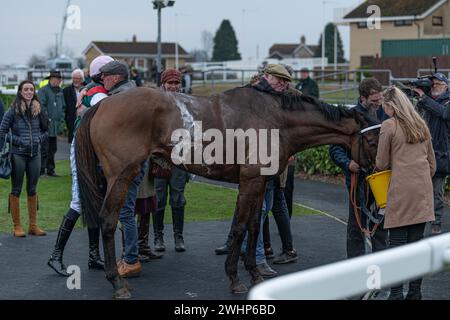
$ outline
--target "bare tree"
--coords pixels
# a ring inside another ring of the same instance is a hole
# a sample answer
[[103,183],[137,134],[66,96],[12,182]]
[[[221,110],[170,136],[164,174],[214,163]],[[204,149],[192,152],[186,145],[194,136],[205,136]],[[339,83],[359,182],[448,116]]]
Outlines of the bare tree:
[[202,50],[206,52],[207,54],[208,60],[210,56],[211,58],[213,48],[214,46],[214,37],[212,33],[206,30],[203,30],[201,34],[201,36]]
[[46,58],[44,56],[36,54],[33,54],[29,59],[27,65],[30,67],[32,67],[38,64],[42,64],[46,62]]
[[[53,45],[48,45],[45,50],[45,55],[46,59],[52,59],[57,58],[56,53],[56,47]],[[69,47],[63,47],[63,48],[59,54],[60,55],[64,55],[68,57],[73,57],[74,55],[74,50]]]
[[206,51],[205,50],[193,49],[190,53],[190,54],[193,58],[195,62],[207,62],[208,60],[208,55]]

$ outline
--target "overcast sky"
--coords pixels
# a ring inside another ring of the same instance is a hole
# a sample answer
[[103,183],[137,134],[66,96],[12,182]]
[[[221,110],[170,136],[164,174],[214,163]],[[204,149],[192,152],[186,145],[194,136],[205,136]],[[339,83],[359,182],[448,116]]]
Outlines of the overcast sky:
[[[177,41],[188,51],[201,48],[201,32],[205,30],[215,33],[223,19],[229,19],[235,30],[239,43],[239,50],[244,59],[255,58],[259,46],[259,58],[267,57],[269,47],[274,43],[298,43],[301,35],[305,34],[307,44],[317,44],[320,33],[325,23],[334,20],[334,8],[352,7],[361,2],[357,0],[329,0],[323,1],[297,0],[176,0],[174,7],[163,9],[162,18],[162,41]],[[79,57],[91,40],[116,41],[131,40],[134,33],[140,41],[156,41],[157,33],[157,15],[150,0],[73,0],[71,4],[78,5],[81,11],[81,30],[66,30],[64,34],[64,45],[71,49]],[[43,54],[47,46],[55,44],[55,33],[60,32],[67,0],[14,0],[5,5],[6,1],[2,1],[2,8],[0,12],[0,37],[1,41],[0,64],[25,64],[33,53]],[[340,27],[346,56],[348,59],[349,37],[349,27]]]

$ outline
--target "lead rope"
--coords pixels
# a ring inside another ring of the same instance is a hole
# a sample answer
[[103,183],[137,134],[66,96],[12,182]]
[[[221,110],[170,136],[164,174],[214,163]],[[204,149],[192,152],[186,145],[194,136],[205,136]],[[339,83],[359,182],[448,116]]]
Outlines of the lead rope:
[[[361,223],[361,217],[362,213],[361,211],[361,207],[358,207],[357,198],[357,173],[352,172],[351,175],[350,197],[351,204],[352,204],[357,224],[361,231],[363,233],[368,236],[372,237],[378,228],[380,224],[375,224],[372,230],[364,228]],[[367,208],[368,200],[368,188],[366,188],[367,192],[366,197],[366,206]]]

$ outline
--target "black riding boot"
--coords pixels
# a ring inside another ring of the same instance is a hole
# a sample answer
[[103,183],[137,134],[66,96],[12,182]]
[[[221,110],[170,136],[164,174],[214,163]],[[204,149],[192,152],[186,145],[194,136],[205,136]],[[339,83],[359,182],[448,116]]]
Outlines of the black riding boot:
[[58,232],[58,233],[54,249],[48,262],[48,266],[50,267],[60,275],[65,277],[71,276],[67,272],[65,265],[63,263],[63,255],[64,249],[72,231],[77,221],[68,218],[64,216]]
[[139,255],[138,255],[140,262],[147,262],[153,259],[158,259],[162,258],[162,254],[153,253],[148,243],[149,237],[149,231],[150,213],[147,214],[139,214],[137,222],[138,228],[138,249]]
[[185,250],[184,241],[183,237],[184,215],[184,207],[178,208],[176,208],[172,207],[172,214],[173,226],[175,245],[175,251],[180,252],[186,251]]
[[409,289],[406,297],[405,300],[422,300],[421,288],[422,280],[423,279],[419,279],[409,282]]
[[165,251],[164,238],[163,240],[164,219],[164,209],[160,210],[157,210],[152,216],[153,221],[154,237],[155,250],[159,252],[161,252]]
[[232,238],[232,233],[230,232],[224,245],[221,246],[216,248],[215,251],[216,255],[223,255],[228,254],[231,249],[232,242],[233,236]]
[[264,222],[263,227],[263,236],[264,250],[266,259],[270,259],[274,258],[274,254],[273,250],[271,246],[270,231],[269,218],[267,217]]
[[236,208],[235,210],[229,232],[225,244],[215,249],[215,253],[218,255],[224,255],[229,253],[231,249],[233,237],[233,228],[235,225],[237,220],[236,215]]
[[391,287],[390,292],[388,299],[389,300],[402,300],[404,299],[403,292],[403,285],[398,285],[400,286]]
[[97,269],[104,270],[104,261],[101,259],[99,251],[99,246],[100,228],[88,228],[89,246],[89,253],[88,268],[91,269]]

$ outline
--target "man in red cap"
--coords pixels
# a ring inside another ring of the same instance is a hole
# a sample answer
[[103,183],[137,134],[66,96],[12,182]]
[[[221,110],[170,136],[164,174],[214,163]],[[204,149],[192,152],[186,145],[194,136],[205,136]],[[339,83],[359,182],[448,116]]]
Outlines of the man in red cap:
[[174,69],[167,69],[162,73],[161,77],[161,81],[163,90],[167,91],[176,92],[180,92],[181,88],[181,74],[178,70]]
[[[184,195],[185,186],[190,177],[189,173],[175,167],[170,168],[172,169],[152,170],[155,177],[155,186],[157,198],[157,209],[153,216],[154,237],[155,250],[160,252],[165,251],[163,235],[164,223],[164,214],[168,193],[170,189],[170,198],[169,202],[172,210],[172,216],[175,245],[175,251],[180,252],[185,251],[183,235],[184,215],[184,209],[186,202]],[[161,76],[161,87],[163,91],[177,92],[181,92],[181,74],[178,70],[172,69],[166,69]]]

